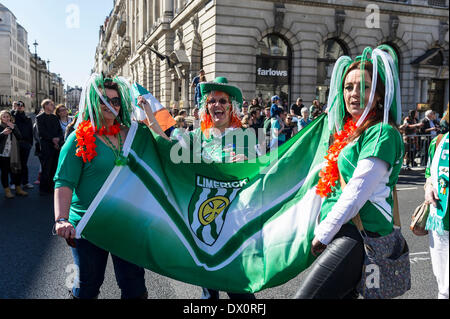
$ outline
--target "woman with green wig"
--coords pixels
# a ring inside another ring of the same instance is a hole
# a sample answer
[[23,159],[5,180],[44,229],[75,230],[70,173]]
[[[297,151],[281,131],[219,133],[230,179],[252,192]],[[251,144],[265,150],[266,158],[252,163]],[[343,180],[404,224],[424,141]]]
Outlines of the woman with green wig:
[[[65,239],[71,247],[75,263],[79,269],[72,291],[73,298],[92,299],[98,296],[104,277],[109,252],[98,247],[85,239],[75,239],[75,228],[98,193],[115,166],[126,165],[124,149],[131,144],[132,139],[128,138],[130,130],[149,130],[145,125],[138,125],[137,121],[143,121],[158,134],[165,136],[149,108],[148,102],[144,107],[145,113],[134,105],[135,98],[130,85],[125,79],[118,77],[111,79],[105,78],[98,74],[93,74],[84,86],[82,91],[75,131],[69,135],[61,151],[57,171],[54,178],[55,184],[54,206],[55,210],[55,233]],[[113,264],[118,285],[121,290],[121,295],[123,299],[138,298],[145,298],[147,294],[144,276],[144,269],[128,262],[116,256],[112,255]],[[138,104],[143,105],[143,99],[139,96]]]
[[329,127],[332,137],[326,158],[326,163],[319,174],[320,179],[316,189],[317,194],[324,198],[320,215],[320,222],[315,230],[311,251],[314,256],[320,255],[314,263],[296,295],[297,299],[340,299],[357,298],[358,294],[356,289],[361,277],[365,253],[361,234],[351,220],[359,213],[366,236],[378,237],[390,234],[393,230],[394,187],[397,182],[402,163],[404,152],[402,137],[397,128],[401,120],[401,103],[397,57],[392,48],[386,45],[382,45],[374,49],[366,48],[363,53],[354,60],[347,56],[340,57],[337,61],[332,75],[328,100],[328,111]]

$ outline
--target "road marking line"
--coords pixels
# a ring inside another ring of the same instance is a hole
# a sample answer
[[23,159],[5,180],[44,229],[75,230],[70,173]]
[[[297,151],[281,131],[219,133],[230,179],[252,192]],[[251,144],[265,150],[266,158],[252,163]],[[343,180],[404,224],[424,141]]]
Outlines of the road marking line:
[[415,190],[419,188],[417,187],[411,187],[409,188],[397,188],[397,191],[410,190]]
[[425,254],[429,254],[429,252],[417,252],[415,253],[410,253],[410,255],[418,255]]
[[[412,257],[414,258],[410,258],[411,265],[412,264],[414,264],[420,261],[427,261],[432,259],[429,257]],[[410,256],[421,255],[429,255],[429,252],[418,252],[414,253],[410,253]]]
[[419,261],[427,261],[431,259],[430,257],[423,258],[419,257],[413,257],[415,258],[410,258],[410,262],[413,264],[418,262]]

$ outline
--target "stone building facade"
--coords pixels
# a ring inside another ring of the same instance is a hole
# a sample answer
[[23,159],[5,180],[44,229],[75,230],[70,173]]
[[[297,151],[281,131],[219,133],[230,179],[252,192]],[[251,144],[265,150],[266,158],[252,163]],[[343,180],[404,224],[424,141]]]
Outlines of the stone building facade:
[[30,54],[28,48],[28,35],[26,30],[18,23],[13,13],[0,3],[0,107],[7,108],[11,106],[13,101],[21,100],[30,108],[31,95],[30,88],[31,83],[30,78]]
[[21,100],[25,102],[26,112],[33,112],[40,109],[40,104],[43,99],[50,98],[57,104],[64,103],[64,82],[60,75],[50,72],[48,68],[48,64],[35,54],[31,54],[29,48],[27,31],[18,23],[14,14],[6,7],[0,4],[0,108],[11,109],[13,101]]
[[265,101],[274,94],[279,94],[289,105],[301,96],[308,106],[314,98],[325,103],[333,64],[343,54],[353,57],[360,54],[366,46],[374,47],[382,43],[390,44],[398,54],[400,63],[403,109],[405,113],[421,104],[422,109],[433,108],[441,115],[449,100],[448,65],[449,40],[448,21],[448,0],[389,0],[371,1],[317,0],[313,1],[299,0],[247,0],[116,0],[110,15],[100,29],[94,71],[115,75],[122,75],[143,85],[167,107],[192,108],[194,91],[189,85],[200,69],[205,69],[207,81],[221,75],[227,77],[229,82],[240,87],[247,101],[258,95]]
[[72,87],[68,86],[66,93],[66,107],[72,111],[72,114],[76,114],[75,113],[78,109],[79,102],[81,97],[82,88],[78,87],[79,86]]
[[35,54],[31,54],[30,63],[30,72],[31,84],[30,88],[32,97],[30,103],[32,112],[35,112],[41,109],[40,105],[43,100],[48,98],[53,100],[56,106],[57,105],[65,102],[64,81],[59,74],[56,74],[49,71],[48,63]]

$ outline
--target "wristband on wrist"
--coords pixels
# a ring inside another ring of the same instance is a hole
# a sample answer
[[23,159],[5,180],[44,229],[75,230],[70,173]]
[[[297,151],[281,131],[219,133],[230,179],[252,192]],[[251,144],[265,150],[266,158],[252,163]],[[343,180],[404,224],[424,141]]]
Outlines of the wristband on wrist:
[[56,230],[56,225],[57,223],[65,221],[68,222],[68,219],[66,218],[60,218],[56,220],[53,226],[52,231],[52,235],[55,236],[57,235]]

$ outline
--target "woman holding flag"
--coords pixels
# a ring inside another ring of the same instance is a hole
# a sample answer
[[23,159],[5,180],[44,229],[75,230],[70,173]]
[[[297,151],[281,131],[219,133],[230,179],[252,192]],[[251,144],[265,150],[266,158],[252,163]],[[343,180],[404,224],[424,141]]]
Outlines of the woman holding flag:
[[[199,83],[201,95],[200,105],[200,128],[193,132],[194,140],[197,138],[202,141],[202,151],[201,156],[216,162],[240,162],[256,156],[257,145],[250,146],[243,143],[237,143],[229,145],[223,142],[227,135],[235,134],[239,142],[239,135],[242,131],[242,125],[238,115],[239,106],[242,105],[243,100],[241,90],[234,86],[228,84],[228,80],[223,77],[219,77],[211,82],[205,82]],[[202,288],[202,299],[219,299],[219,291],[207,288]],[[238,293],[232,293],[228,292],[229,299],[255,299],[254,294]]]
[[[244,133],[239,115],[240,106],[242,105],[243,99],[241,90],[237,87],[230,85],[225,77],[218,77],[213,81],[199,83],[201,95],[200,104],[200,127],[191,133],[192,143],[201,143],[201,154],[197,154],[205,160],[215,162],[238,162],[254,158],[259,155],[259,148],[255,134]],[[245,136],[255,137],[254,141],[245,138]],[[223,141],[235,141],[238,143],[226,143]]]
[[[98,247],[85,239],[75,239],[76,232],[75,228],[98,193],[115,166],[126,165],[126,159],[123,155],[123,150],[132,122],[144,118],[134,106],[133,95],[130,84],[123,78],[108,79],[98,74],[93,74],[84,87],[82,92],[78,119],[75,125],[76,130],[67,139],[61,151],[57,171],[55,175],[55,193],[54,197],[55,217],[54,233],[64,238],[72,248],[73,257],[79,271],[72,290],[72,297],[83,299],[92,299],[98,296],[104,277],[109,252]],[[116,279],[121,290],[121,298],[146,298],[147,290],[145,286],[144,269],[128,262],[116,256],[112,255]],[[147,112],[147,125],[160,135],[165,136],[154,117],[152,112]],[[148,129],[142,124],[138,129]],[[142,105],[141,96],[138,103]]]
[[338,59],[333,71],[328,102],[329,129],[334,135],[326,157],[327,163],[320,173],[320,179],[317,188],[317,194],[324,198],[320,215],[321,221],[315,229],[311,250],[314,256],[320,255],[311,267],[311,270],[295,296],[299,299],[340,299],[357,297],[356,287],[360,280],[364,261],[364,252],[362,236],[351,221],[359,212],[366,234],[375,237],[384,236],[393,232],[393,192],[401,168],[404,149],[402,138],[397,128],[401,120],[401,105],[397,58],[394,50],[385,44],[373,50],[369,47],[353,61],[350,57],[344,56]]

